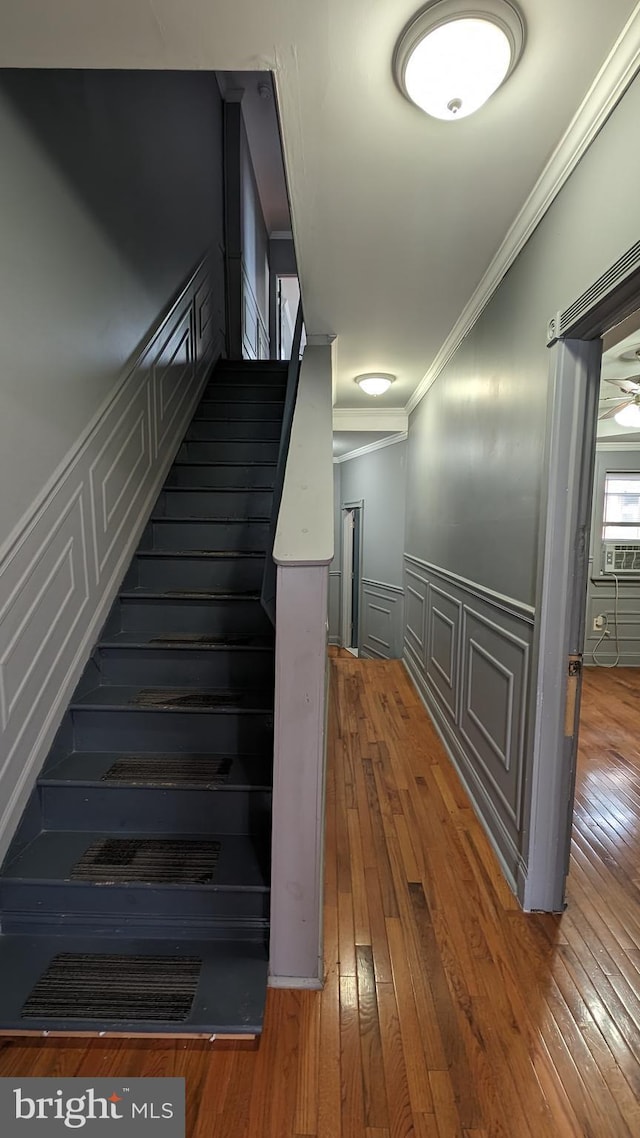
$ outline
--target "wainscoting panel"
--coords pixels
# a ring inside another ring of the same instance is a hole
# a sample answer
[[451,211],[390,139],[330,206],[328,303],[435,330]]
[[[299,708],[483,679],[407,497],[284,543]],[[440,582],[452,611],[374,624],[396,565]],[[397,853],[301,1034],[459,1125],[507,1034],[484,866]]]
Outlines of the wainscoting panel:
[[435,694],[440,700],[445,711],[454,724],[457,719],[458,677],[460,654],[460,644],[462,603],[451,594],[432,582],[429,588],[428,624],[429,626],[426,674]]
[[243,325],[242,329],[243,347],[243,357],[249,359],[267,359],[269,354],[269,340],[268,331],[259,308],[257,301],[243,262],[242,271],[242,303]]
[[218,250],[201,262],[176,299],[161,316],[143,348],[114,387],[113,392],[18,527],[0,550],[0,854],[4,853],[63,714],[190,419],[210,367],[223,348],[224,326],[206,313],[213,310],[211,279],[220,280],[223,268]]
[[481,818],[514,889],[522,857],[523,783],[528,744],[527,704],[534,610],[412,556],[405,555],[405,579],[407,614],[404,638],[404,662],[427,706]]
[[405,563],[405,597],[406,613],[405,636],[405,647],[422,667],[426,667],[426,615],[427,597],[429,586],[428,581],[420,574]]
[[402,638],[404,597],[403,590],[397,586],[386,583],[363,578],[360,629],[360,654],[364,657],[384,659],[400,658],[402,654]]

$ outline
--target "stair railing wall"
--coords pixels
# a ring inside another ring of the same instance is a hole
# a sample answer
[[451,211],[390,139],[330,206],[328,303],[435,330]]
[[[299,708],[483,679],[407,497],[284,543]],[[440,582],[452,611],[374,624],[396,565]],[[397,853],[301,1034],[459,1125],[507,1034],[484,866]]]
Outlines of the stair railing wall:
[[261,602],[274,627],[276,623],[276,566],[273,556],[273,551],[284,480],[300,372],[300,350],[303,326],[303,310],[300,302],[297,313],[291,355],[288,369],[286,393],[274,490],[269,539],[261,593]]
[[272,558],[277,567],[276,670],[275,693],[271,909],[270,982],[271,986],[319,988],[323,983],[322,902],[327,675],[327,609],[329,565],[333,555],[332,364],[330,344],[307,346],[303,356],[293,414]]

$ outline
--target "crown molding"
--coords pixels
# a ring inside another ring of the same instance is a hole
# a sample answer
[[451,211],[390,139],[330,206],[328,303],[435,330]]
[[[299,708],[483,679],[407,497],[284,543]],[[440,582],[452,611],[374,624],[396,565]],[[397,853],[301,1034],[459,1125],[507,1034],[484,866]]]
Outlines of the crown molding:
[[306,336],[306,344],[309,346],[323,346],[332,345],[336,339],[336,334],[330,333],[308,333]]
[[640,451],[640,440],[636,441],[612,440],[596,441],[596,453],[605,452],[623,452],[627,451],[632,452]]
[[404,431],[384,439],[370,443],[333,459],[334,464],[339,464],[389,446],[406,440],[409,434],[405,429]]
[[640,66],[640,3],[638,3],[543,170],[527,200],[508,231],[506,236],[484,275],[404,409],[410,414],[422,399],[456,351],[465,336],[474,325],[514,261],[637,73]]
[[382,408],[375,407],[359,408],[333,408],[333,431],[381,431],[385,430],[394,431],[406,431],[408,427],[408,416],[406,410],[400,407]]

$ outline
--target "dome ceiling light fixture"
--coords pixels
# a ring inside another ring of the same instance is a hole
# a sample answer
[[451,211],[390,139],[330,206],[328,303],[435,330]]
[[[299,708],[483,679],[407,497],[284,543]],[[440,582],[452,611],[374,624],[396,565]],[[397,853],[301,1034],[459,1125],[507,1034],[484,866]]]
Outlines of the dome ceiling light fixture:
[[378,396],[387,391],[396,378],[393,374],[376,372],[365,374],[355,377],[355,381],[358,385],[367,395],[374,396]]
[[464,0],[434,0],[411,21],[402,34],[395,49],[393,67],[396,82],[404,95],[429,115],[446,120],[460,119],[472,114],[483,105],[513,71],[522,53],[525,37],[524,21],[517,9],[506,0]]

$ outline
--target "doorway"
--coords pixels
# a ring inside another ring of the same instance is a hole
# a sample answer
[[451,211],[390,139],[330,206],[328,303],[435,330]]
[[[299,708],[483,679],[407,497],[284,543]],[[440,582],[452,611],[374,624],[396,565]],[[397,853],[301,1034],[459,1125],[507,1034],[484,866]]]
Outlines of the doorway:
[[341,638],[343,647],[355,656],[359,655],[360,600],[361,570],[362,503],[351,503],[344,506],[342,512],[342,595]]
[[527,876],[522,897],[524,909],[561,911],[564,907],[572,830],[585,641],[587,588],[590,577],[589,550],[603,337],[609,340],[640,306],[640,245],[631,249],[579,298],[550,322],[551,390],[547,436],[546,468],[548,472],[541,530],[537,602],[535,683],[532,688],[533,755]]

